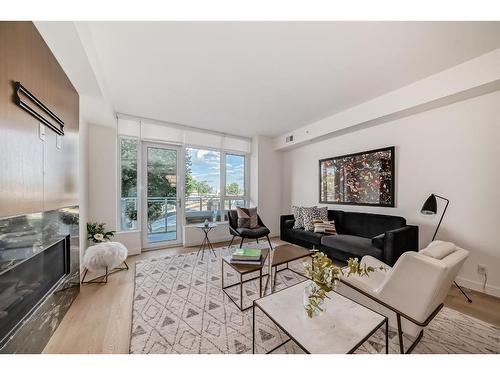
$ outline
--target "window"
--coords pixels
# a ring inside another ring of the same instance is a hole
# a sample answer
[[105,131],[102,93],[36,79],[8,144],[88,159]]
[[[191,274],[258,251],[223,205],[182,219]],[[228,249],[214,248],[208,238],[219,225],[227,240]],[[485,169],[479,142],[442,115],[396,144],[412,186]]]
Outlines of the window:
[[247,196],[247,191],[245,182],[246,176],[246,159],[245,155],[232,154],[228,153],[225,156],[225,183],[224,206],[224,210],[236,209],[237,206],[247,206],[248,199]]
[[219,151],[194,148],[186,148],[185,158],[186,162],[185,187],[185,216],[187,224],[216,220],[220,221],[227,220],[226,210],[234,209],[238,206],[248,206],[248,191],[246,186],[247,168],[246,155],[227,153]]
[[138,198],[137,193],[138,143],[138,139],[120,138],[120,155],[121,177],[120,218],[120,227],[122,231],[138,230],[138,225],[137,216]]
[[187,224],[204,222],[206,220],[212,221],[215,217],[216,221],[221,221],[221,193],[220,184],[221,175],[220,171],[221,165],[221,153],[218,151],[190,148],[186,148],[185,159],[186,163],[185,184],[185,215]]

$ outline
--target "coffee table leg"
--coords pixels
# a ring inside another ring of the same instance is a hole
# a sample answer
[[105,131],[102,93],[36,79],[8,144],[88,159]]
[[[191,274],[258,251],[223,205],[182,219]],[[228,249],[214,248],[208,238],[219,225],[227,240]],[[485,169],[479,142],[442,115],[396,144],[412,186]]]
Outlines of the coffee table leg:
[[385,327],[385,334],[386,354],[389,354],[389,327],[388,318],[386,318]]
[[253,316],[252,333],[252,354],[255,354],[255,303],[253,303],[253,313],[252,311]]
[[241,305],[240,309],[242,312],[243,308],[243,276],[244,275],[240,274],[240,307]]
[[221,264],[221,284],[223,290],[224,288],[224,262],[222,259]]
[[272,287],[272,291],[274,294],[276,284],[277,272],[277,266],[275,266],[274,269],[274,273]]
[[259,271],[259,295],[261,299],[262,297],[262,267]]

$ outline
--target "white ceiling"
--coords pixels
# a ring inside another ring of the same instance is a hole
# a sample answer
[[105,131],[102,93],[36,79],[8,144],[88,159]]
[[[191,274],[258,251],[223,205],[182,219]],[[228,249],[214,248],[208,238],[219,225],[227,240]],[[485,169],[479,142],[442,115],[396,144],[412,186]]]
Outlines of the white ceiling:
[[118,112],[246,136],[261,135],[275,136],[328,116],[433,74],[500,47],[500,22],[89,22],[88,26],[107,91],[114,109]]

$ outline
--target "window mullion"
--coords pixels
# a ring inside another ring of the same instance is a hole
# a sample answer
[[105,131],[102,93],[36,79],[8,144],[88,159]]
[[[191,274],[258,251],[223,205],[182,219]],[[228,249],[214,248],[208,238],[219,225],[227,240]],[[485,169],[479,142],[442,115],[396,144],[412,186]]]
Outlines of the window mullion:
[[222,151],[221,150],[220,165],[220,172],[221,170],[220,177],[220,213],[221,221],[224,221],[226,213],[225,201],[226,191],[226,153]]

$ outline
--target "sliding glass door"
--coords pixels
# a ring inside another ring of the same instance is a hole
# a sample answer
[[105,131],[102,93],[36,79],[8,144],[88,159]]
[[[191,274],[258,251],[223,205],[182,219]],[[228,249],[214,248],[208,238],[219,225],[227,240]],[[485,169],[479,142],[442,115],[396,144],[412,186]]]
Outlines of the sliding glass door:
[[180,208],[181,202],[181,174],[181,147],[152,143],[143,143],[142,169],[143,173],[142,206],[142,218],[143,248],[155,248],[163,246],[180,244],[182,241]]

